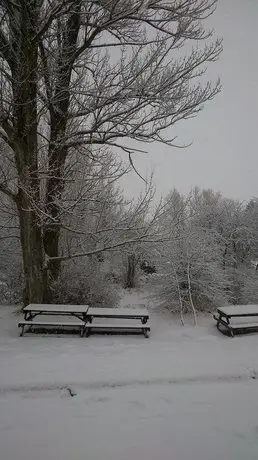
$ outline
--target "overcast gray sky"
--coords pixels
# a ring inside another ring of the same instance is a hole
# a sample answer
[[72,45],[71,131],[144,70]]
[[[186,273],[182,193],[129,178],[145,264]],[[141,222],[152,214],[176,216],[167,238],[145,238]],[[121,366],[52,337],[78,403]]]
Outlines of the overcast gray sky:
[[[258,126],[258,0],[219,0],[217,11],[210,20],[211,26],[215,29],[218,36],[222,36],[224,40],[224,50],[217,63],[212,65],[209,72],[216,81],[217,75],[221,76],[223,88],[221,94],[208,104],[197,118],[183,122],[180,127],[172,128],[170,133],[178,135],[179,142],[186,144],[192,141],[192,146],[186,149],[177,149],[160,145],[148,145],[148,154],[135,157],[135,164],[143,176],[153,168],[155,172],[155,182],[158,194],[166,194],[175,186],[180,192],[187,193],[195,184],[201,188],[212,188],[217,191],[221,191],[227,197],[245,200],[258,195],[258,155],[257,148]],[[125,193],[130,196],[138,194],[142,187],[142,181],[134,174],[124,180]]]

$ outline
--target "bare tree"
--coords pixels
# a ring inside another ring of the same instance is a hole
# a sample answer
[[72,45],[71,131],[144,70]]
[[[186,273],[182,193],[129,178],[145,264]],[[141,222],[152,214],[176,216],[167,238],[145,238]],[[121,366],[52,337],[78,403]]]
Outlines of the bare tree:
[[[219,225],[217,207],[211,205],[211,199],[209,205],[202,197],[207,195],[195,188],[189,197],[183,197],[175,190],[169,194],[167,201],[166,214],[159,224],[170,228],[170,238],[160,244],[157,264],[160,275],[157,279],[159,286],[159,295],[163,305],[172,310],[176,311],[180,308],[181,322],[183,311],[192,311],[196,324],[197,320],[196,310],[208,310],[231,300],[229,273],[224,271],[222,262],[223,252],[221,245],[221,239],[215,231],[214,226]],[[214,192],[209,194],[210,199],[217,197]]]
[[[215,9],[217,0],[180,0],[169,3],[163,0],[40,0],[0,0],[0,135],[7,149],[12,151],[11,160],[16,173],[16,188],[11,187],[7,179],[3,177],[0,188],[17,206],[26,286],[26,301],[41,302],[47,298],[49,280],[58,278],[61,260],[59,250],[64,187],[64,171],[74,150],[84,147],[85,157],[94,154],[94,148],[105,145],[114,149],[119,148],[131,155],[133,150],[127,140],[145,143],[156,141],[174,145],[167,129],[178,121],[196,115],[202,108],[205,102],[213,98],[220,88],[219,81],[214,86],[200,82],[208,63],[214,61],[221,51],[221,40],[213,40],[213,32],[204,30],[202,23]],[[188,42],[198,44],[189,50]],[[42,177],[42,164],[46,169]]]

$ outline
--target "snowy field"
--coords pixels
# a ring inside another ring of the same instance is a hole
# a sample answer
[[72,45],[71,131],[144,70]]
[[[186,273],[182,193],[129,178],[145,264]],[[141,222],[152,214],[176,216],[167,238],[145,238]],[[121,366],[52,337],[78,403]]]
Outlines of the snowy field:
[[[211,317],[201,318],[196,328],[189,324],[183,328],[170,315],[151,312],[152,333],[149,340],[140,335],[95,335],[84,339],[71,335],[53,336],[43,335],[19,337],[17,326],[19,316],[13,314],[13,309],[0,306],[0,460],[7,460],[225,460],[258,460],[258,334],[229,338],[218,333]],[[124,305],[149,303],[135,294],[124,299]]]

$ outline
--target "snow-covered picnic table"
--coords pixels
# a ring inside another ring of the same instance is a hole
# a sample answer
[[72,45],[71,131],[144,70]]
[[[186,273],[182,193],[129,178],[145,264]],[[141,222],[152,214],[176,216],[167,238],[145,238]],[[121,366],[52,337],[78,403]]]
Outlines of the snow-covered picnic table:
[[[141,308],[139,309],[135,308],[89,308],[87,312],[87,323],[85,327],[86,331],[86,335],[89,336],[92,330],[106,331],[107,330],[123,330],[138,331],[143,332],[144,336],[148,338],[148,334],[150,331],[150,327],[147,323],[149,319],[149,314],[146,308]],[[104,323],[96,321],[96,319],[118,319],[123,320],[118,323],[116,321],[111,323]],[[141,323],[136,322],[130,323],[124,320],[140,320]]]
[[[23,309],[24,316],[24,320],[19,322],[18,327],[21,327],[21,337],[26,332],[32,331],[34,327],[46,329],[50,328],[55,329],[78,328],[82,337],[85,333],[88,337],[93,330],[106,331],[118,330],[116,331],[138,331],[143,333],[147,338],[150,331],[150,327],[147,323],[149,319],[149,312],[144,308],[91,308],[87,305],[65,305],[43,304],[30,304]],[[96,322],[96,318],[103,319],[122,319],[122,322],[103,323]],[[34,319],[45,315],[48,316],[55,316],[56,318],[46,321]],[[133,320],[135,323],[129,322],[124,320]],[[65,321],[59,317],[66,317]],[[142,321],[140,323],[136,322],[138,320]]]
[[[87,319],[87,312],[90,306],[86,305],[76,305],[42,304],[30,304],[23,309],[24,317],[24,321],[19,322],[18,327],[21,327],[21,337],[25,331],[25,327],[27,327],[27,332],[32,330],[33,327],[50,328],[48,327],[65,329],[68,328],[79,328],[80,334],[83,337],[85,330],[85,326]],[[45,321],[34,319],[39,316],[45,316],[67,317],[65,322],[63,319],[58,318],[53,320]],[[70,321],[72,317],[73,321]]]
[[[229,333],[233,337],[235,333],[244,332],[253,332],[258,331],[258,305],[235,305],[229,306],[221,307],[217,309],[217,314],[213,316],[217,323],[217,327],[221,332],[225,332]],[[251,323],[250,318],[254,318]]]

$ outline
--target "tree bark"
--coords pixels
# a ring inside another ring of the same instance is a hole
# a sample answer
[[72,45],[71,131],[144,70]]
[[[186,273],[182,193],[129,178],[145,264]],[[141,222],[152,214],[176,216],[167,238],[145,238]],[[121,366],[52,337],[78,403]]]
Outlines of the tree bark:
[[13,136],[14,152],[18,175],[18,190],[16,201],[19,219],[25,281],[25,288],[24,303],[43,303],[45,294],[47,280],[44,274],[44,259],[42,241],[42,232],[40,222],[40,183],[38,175],[37,110],[37,85],[38,47],[34,39],[36,34],[38,17],[37,12],[38,0],[30,0],[22,7],[13,3],[15,20],[10,25],[11,30],[10,39],[15,56],[12,72],[13,102]]
[[[44,232],[44,249],[47,255],[50,259],[48,262],[48,269],[50,281],[56,281],[58,278],[60,273],[61,263],[59,260],[51,260],[51,257],[58,257],[59,253],[59,245],[61,225],[60,218],[60,211],[59,206],[57,200],[60,200],[63,190],[63,182],[60,177],[56,179],[52,178],[48,180],[46,192],[46,211],[47,215],[52,219],[45,227]],[[56,174],[60,174],[60,173],[56,171]]]
[[226,258],[228,249],[228,245],[226,244],[223,254],[223,260],[222,262],[223,270],[227,269],[226,268]]
[[24,302],[25,306],[29,303],[42,303],[48,299],[47,274],[44,266],[44,258],[42,244],[41,230],[38,224],[38,218],[33,209],[30,209],[30,204],[25,193],[19,193],[17,205],[19,218],[20,230],[20,237],[22,249],[24,274],[25,283]]
[[187,265],[187,274],[188,286],[188,290],[189,298],[190,302],[194,317],[195,327],[197,324],[197,316],[195,307],[193,302],[192,293],[191,279],[190,272],[190,265],[188,251],[187,252],[187,256],[188,260]]
[[60,50],[57,77],[54,93],[52,95],[53,99],[49,101],[50,117],[50,139],[48,156],[49,164],[49,177],[47,182],[46,197],[46,212],[51,219],[44,232],[44,246],[46,253],[50,259],[48,265],[48,269],[51,281],[57,280],[60,273],[60,268],[61,264],[60,260],[51,260],[51,257],[58,257],[59,253],[59,245],[61,224],[60,219],[60,201],[64,187],[64,169],[68,151],[67,147],[62,143],[66,133],[68,117],[68,112],[70,101],[70,87],[73,65],[77,48],[77,41],[80,28],[80,17],[82,6],[81,0],[75,0],[69,15],[64,29],[60,32],[63,45]]
[[136,258],[135,254],[132,254],[128,255],[127,265],[126,280],[125,284],[125,288],[134,288],[135,286],[135,281],[136,263]]
[[176,280],[177,287],[178,293],[179,302],[180,306],[180,314],[181,324],[184,326],[183,306],[183,301],[181,293],[180,284],[178,278],[177,272],[175,268],[176,267],[172,267],[174,268],[174,272]]

